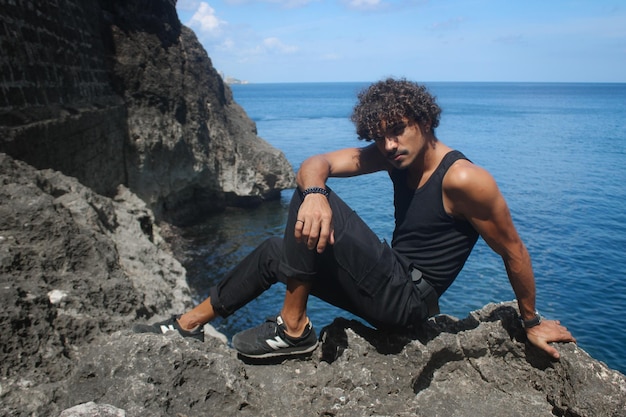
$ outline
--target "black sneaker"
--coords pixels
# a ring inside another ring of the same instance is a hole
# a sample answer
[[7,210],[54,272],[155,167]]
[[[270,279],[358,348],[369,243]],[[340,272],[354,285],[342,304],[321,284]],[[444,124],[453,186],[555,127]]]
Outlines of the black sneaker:
[[187,331],[181,328],[177,321],[180,316],[175,315],[166,320],[149,325],[145,324],[135,324],[132,330],[136,333],[149,333],[164,334],[171,331],[177,332],[184,337],[196,339],[204,343],[204,326],[199,326],[191,331]]
[[232,339],[232,346],[242,355],[251,358],[267,358],[280,356],[297,355],[308,353],[316,349],[318,342],[315,331],[309,321],[301,337],[295,338],[285,335],[286,328],[280,315],[279,316],[267,318],[265,322],[257,327],[240,332],[234,335]]

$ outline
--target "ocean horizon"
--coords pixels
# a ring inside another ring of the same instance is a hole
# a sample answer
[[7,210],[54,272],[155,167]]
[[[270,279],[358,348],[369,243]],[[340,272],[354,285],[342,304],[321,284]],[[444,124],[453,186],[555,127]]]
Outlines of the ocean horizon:
[[[441,84],[481,84],[485,85],[494,84],[507,84],[548,85],[546,84],[559,85],[569,84],[576,85],[594,85],[598,84],[615,85],[624,85],[626,82],[600,81],[417,81],[418,83],[426,85]],[[237,86],[262,85],[273,85],[277,86],[286,85],[302,85],[325,84],[358,84],[366,86],[376,81],[320,81],[266,82],[252,82],[248,81],[232,82],[223,81],[230,87],[240,88]],[[390,78],[404,78],[398,77],[390,76]],[[383,77],[383,79],[388,77]]]
[[[537,283],[537,308],[545,318],[559,320],[571,330],[581,348],[614,369],[626,374],[626,336],[622,330],[626,324],[626,210],[623,203],[626,199],[626,83],[478,82],[423,82],[437,98],[443,110],[441,124],[436,133],[439,140],[462,152],[475,163],[490,171],[508,202],[515,224],[532,257]],[[370,83],[318,82],[312,83],[253,83],[231,86],[235,100],[257,125],[258,135],[283,152],[296,171],[307,156],[345,147],[366,145],[357,139],[349,117],[356,100],[356,93]],[[198,303],[207,296],[209,288],[266,237],[282,235],[291,190],[286,190],[279,201],[269,202],[256,209],[229,209],[192,228],[183,229],[184,250],[183,265],[188,269],[188,279]],[[485,305],[514,299],[501,259],[480,239],[461,274],[440,300],[442,313],[462,318]],[[372,228],[383,239],[390,241],[394,224],[391,182],[385,172],[360,177],[329,180],[329,184]],[[213,323],[228,336],[257,324],[281,308],[285,288],[278,284],[232,316]],[[348,314],[313,298],[309,304],[309,316],[319,330],[338,316],[354,318]]]

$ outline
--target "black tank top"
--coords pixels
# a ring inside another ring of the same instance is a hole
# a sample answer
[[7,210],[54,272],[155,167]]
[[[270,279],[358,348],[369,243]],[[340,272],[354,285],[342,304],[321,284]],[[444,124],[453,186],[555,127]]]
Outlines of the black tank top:
[[478,233],[468,221],[456,219],[447,214],[443,205],[443,179],[450,166],[458,159],[467,159],[460,151],[450,151],[443,159],[426,183],[416,190],[407,186],[408,170],[391,170],[390,176],[394,186],[394,199],[396,223],[392,241],[392,246],[396,252],[403,256],[423,273],[425,277],[440,295],[449,287],[461,270],[478,238]]

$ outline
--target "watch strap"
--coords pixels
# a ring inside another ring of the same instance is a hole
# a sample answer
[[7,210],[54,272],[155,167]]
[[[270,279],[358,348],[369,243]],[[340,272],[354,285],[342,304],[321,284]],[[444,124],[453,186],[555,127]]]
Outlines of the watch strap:
[[540,324],[542,319],[541,318],[540,314],[536,311],[535,312],[535,316],[529,320],[525,320],[521,319],[521,323],[523,328],[526,329],[534,327]]

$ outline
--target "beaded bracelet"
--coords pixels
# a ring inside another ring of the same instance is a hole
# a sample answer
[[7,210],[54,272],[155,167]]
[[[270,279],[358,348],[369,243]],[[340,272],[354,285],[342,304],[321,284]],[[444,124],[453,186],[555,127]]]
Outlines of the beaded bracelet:
[[303,197],[305,197],[310,194],[322,194],[327,197],[329,196],[329,192],[324,188],[318,187],[309,187],[303,191]]

